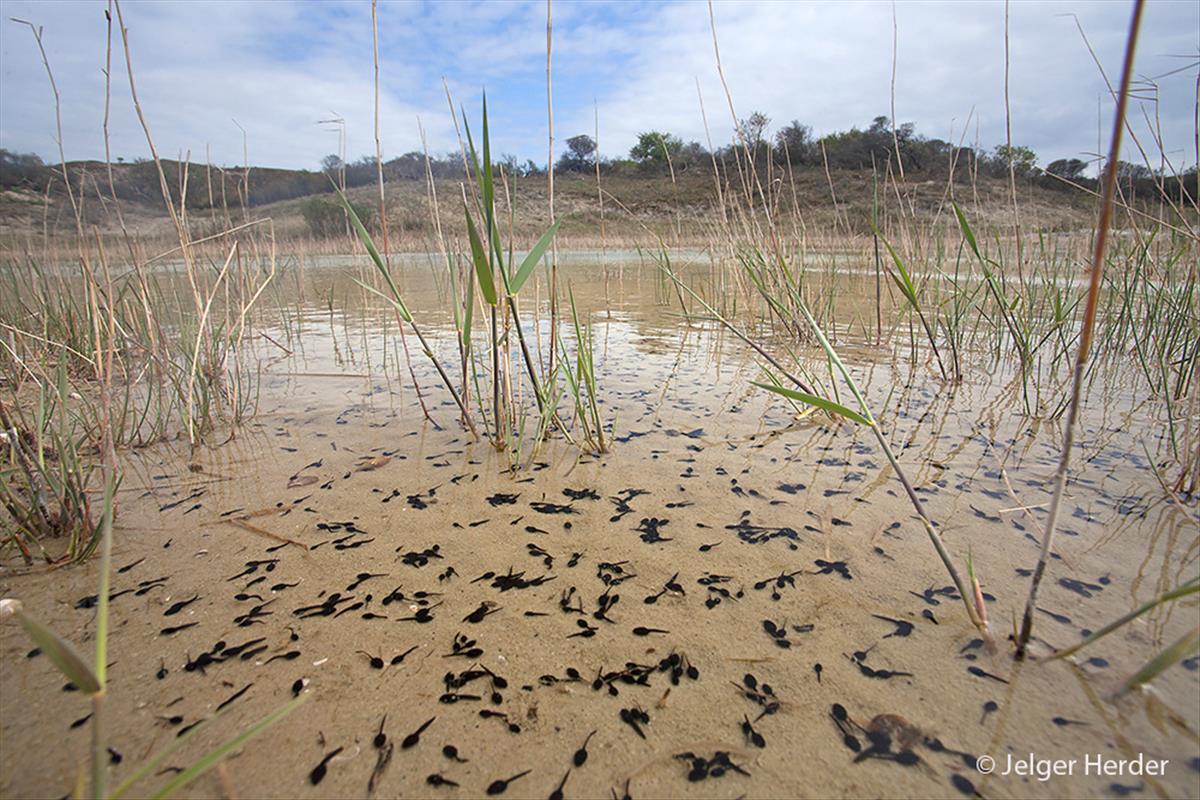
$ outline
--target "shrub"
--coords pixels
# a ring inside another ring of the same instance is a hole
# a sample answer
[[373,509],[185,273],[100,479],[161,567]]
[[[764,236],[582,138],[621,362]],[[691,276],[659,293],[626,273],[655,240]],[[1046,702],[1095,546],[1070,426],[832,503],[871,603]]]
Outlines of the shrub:
[[[346,215],[340,203],[325,196],[311,196],[301,204],[301,213],[312,235],[317,238],[330,238],[348,234],[349,229]],[[358,217],[368,229],[372,229],[375,216],[372,208],[365,204],[352,202],[351,205]]]

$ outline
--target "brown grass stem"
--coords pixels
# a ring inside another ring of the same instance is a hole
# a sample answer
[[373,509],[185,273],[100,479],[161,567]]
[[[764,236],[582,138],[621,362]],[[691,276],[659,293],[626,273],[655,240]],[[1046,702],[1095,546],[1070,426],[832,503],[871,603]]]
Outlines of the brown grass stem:
[[1076,424],[1094,331],[1117,180],[1118,161],[1138,37],[1145,0],[1135,0],[1125,50],[1120,88],[1113,126],[1108,158],[1103,176],[1103,186],[1089,276],[1088,290],[1074,369],[1071,398],[1066,418],[1061,455],[1056,473],[1054,491],[1044,530],[1040,556],[1031,579],[1030,588],[1016,645],[1016,658],[1024,659],[1031,634],[1038,593],[1049,560],[1056,526],[1069,468]]

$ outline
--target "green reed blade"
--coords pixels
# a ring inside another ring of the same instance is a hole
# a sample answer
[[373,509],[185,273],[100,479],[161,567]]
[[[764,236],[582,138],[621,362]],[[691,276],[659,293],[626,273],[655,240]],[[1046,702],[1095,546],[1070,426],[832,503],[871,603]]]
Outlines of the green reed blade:
[[464,312],[463,325],[463,334],[464,349],[467,354],[467,358],[464,362],[464,371],[466,368],[466,362],[469,361],[471,346],[471,334],[473,327],[474,295],[474,281],[467,280],[465,290]]
[[1121,692],[1128,692],[1149,682],[1171,666],[1196,652],[1200,652],[1200,627],[1198,625],[1152,659],[1124,683]]
[[[109,622],[109,598],[111,583],[111,573],[112,529],[114,514],[114,495],[116,491],[118,479],[110,475],[106,481],[102,513],[97,532],[101,541],[100,590],[98,596],[96,640],[96,657],[94,672],[98,685],[102,690],[106,685],[107,657]],[[97,535],[93,535],[93,547]]]
[[919,304],[916,289],[906,268],[903,261],[888,241],[880,235],[880,239],[889,253],[900,275],[892,274],[893,280],[915,310],[919,310]]
[[464,206],[473,261],[480,289],[486,302],[491,306],[496,306],[497,298],[494,282],[494,276],[481,240],[469,210]]
[[405,322],[411,323],[413,319],[411,314],[402,300],[398,297],[391,297],[364,283],[353,277],[352,281],[365,290],[381,298],[391,304],[398,311]]
[[1167,602],[1194,594],[1200,593],[1200,577],[1195,577],[1176,588],[1162,594],[1133,611],[1126,614],[1093,633],[1080,642],[1072,646],[1054,653],[1051,659],[1057,659],[1070,656],[1087,646],[1117,630],[1138,617]]
[[139,781],[152,773],[160,764],[213,722],[223,715],[225,708],[216,712],[209,718],[201,721],[188,730],[181,736],[175,737],[173,741],[141,763],[137,770],[129,776],[109,794],[107,800],[117,800]]
[[27,633],[61,673],[86,694],[94,694],[100,691],[101,685],[94,672],[71,643],[48,627],[30,616],[22,610],[18,610],[16,614],[18,620]]
[[871,420],[859,413],[831,400],[800,391],[789,389],[785,387],[751,381],[754,385],[785,397],[811,405],[833,414],[841,416],[863,425],[872,426]]
[[292,712],[307,700],[310,695],[301,695],[270,714],[238,735],[208,753],[159,789],[152,797],[157,799],[168,797],[206,772],[222,760],[227,754],[261,733]]
[[354,227],[360,240],[368,252],[378,270],[384,278],[396,300],[400,302],[400,294],[393,280],[387,267],[374,243],[372,238],[343,192],[335,188],[344,208]]
[[494,210],[494,182],[493,167],[490,155],[490,140],[488,120],[486,91],[484,92],[482,102],[482,132],[483,158],[481,188],[483,206],[487,224],[490,233],[493,226]]
[[532,274],[537,265],[548,248],[560,225],[560,221],[556,221],[543,235],[525,257],[510,283],[509,291],[513,296],[518,293]]
[[979,261],[983,261],[983,258],[978,247],[976,239],[972,230],[963,212],[956,202],[952,202],[952,206],[956,215],[960,228],[966,240]]

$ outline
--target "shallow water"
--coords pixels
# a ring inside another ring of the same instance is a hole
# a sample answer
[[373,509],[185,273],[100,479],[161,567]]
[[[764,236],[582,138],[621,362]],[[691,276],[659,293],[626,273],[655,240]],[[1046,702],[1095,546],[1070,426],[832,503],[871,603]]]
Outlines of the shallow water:
[[[748,384],[762,376],[748,349],[712,323],[681,318],[674,295],[650,266],[592,258],[563,268],[593,327],[604,414],[616,427],[611,452],[593,457],[555,438],[513,475],[506,456],[464,432],[450,398],[410,337],[414,369],[439,429],[422,418],[388,313],[363,301],[343,262],[307,263],[300,292],[281,279],[285,310],[260,329],[293,353],[260,339],[260,413],[227,443],[198,450],[162,445],[130,453],[115,537],[109,697],[116,779],[224,703],[224,714],[166,764],[178,767],[290,699],[299,680],[310,701],[226,762],[225,781],[238,796],[363,796],[384,752],[375,792],[381,796],[478,796],[514,774],[505,796],[546,797],[566,778],[566,797],[911,796],[1195,796],[1200,793],[1200,665],[1195,658],[1162,673],[1151,696],[1112,697],[1125,678],[1197,621],[1195,604],[1153,614],[1083,651],[1076,663],[1038,659],[1016,666],[1004,637],[1022,609],[1059,446],[1059,425],[1024,417],[1013,366],[976,352],[962,386],[942,389],[929,365],[910,365],[902,336],[894,354],[843,332],[841,349],[879,411],[895,449],[960,565],[969,553],[986,592],[1000,653],[983,649],[897,482],[870,434],[813,414],[796,421],[790,407]],[[1165,498],[1144,456],[1163,444],[1160,404],[1146,400],[1132,363],[1107,365],[1090,386],[1058,539],[1035,630],[1043,657],[1193,575],[1200,545],[1196,513]],[[0,793],[9,798],[67,793],[88,750],[90,708],[14,625],[0,626]],[[95,565],[26,575],[0,572],[0,589],[75,641],[91,647],[97,574]],[[457,366],[441,274],[417,258],[405,266],[405,293],[443,357]],[[1076,760],[1068,776],[982,775],[976,757],[1029,758]],[[1096,774],[1096,758],[1168,760],[1158,775]],[[215,797],[225,790],[214,771],[184,793]],[[546,347],[544,321],[525,330],[535,352]],[[848,275],[846,307],[867,303]],[[586,740],[586,763],[572,761]]]

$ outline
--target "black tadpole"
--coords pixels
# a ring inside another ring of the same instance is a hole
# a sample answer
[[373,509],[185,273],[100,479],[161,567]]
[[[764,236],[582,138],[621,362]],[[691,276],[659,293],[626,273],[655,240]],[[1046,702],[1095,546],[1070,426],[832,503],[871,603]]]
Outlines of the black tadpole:
[[755,746],[759,748],[765,748],[766,745],[764,737],[754,728],[747,715],[744,715],[744,720],[741,726],[742,731],[749,741]]
[[458,763],[468,763],[468,760],[460,757],[458,750],[455,745],[449,744],[443,747],[442,752],[444,757]]
[[503,794],[507,789],[509,784],[528,774],[532,770],[526,770],[506,779],[499,779],[494,781],[487,787],[486,794],[492,796]]
[[914,624],[903,620],[898,620],[876,614],[872,614],[871,616],[882,621],[890,623],[895,626],[895,630],[882,638],[902,637],[906,637],[910,635],[914,629]]
[[384,668],[384,661],[381,656],[374,656],[365,651],[358,650],[357,653],[367,657],[372,668],[380,670]]
[[393,657],[390,662],[391,665],[396,665],[402,663],[406,657],[419,647],[415,645],[405,651]]
[[416,731],[407,736],[401,743],[401,749],[409,749],[417,745],[420,739],[420,735],[436,720],[436,716],[423,723]]
[[977,666],[970,666],[967,671],[974,676],[990,679],[1002,683],[1007,684],[1009,681],[1001,677],[988,672]]
[[343,751],[344,747],[338,747],[323,757],[322,761],[310,772],[309,779],[312,785],[318,785],[326,775],[328,762]]
[[632,708],[625,708],[620,710],[619,715],[620,719],[632,728],[639,737],[645,740],[646,736],[640,725],[650,723],[650,716],[641,708],[636,706]]
[[195,594],[192,598],[185,600],[179,601],[170,606],[164,613],[163,616],[172,616],[178,613],[199,598],[199,594]]
[[481,623],[487,616],[500,610],[500,608],[493,606],[493,604],[486,602],[482,602],[479,607],[463,618],[462,622],[468,622],[474,624]]
[[553,792],[549,795],[548,800],[563,800],[563,790],[568,779],[571,773],[571,769],[569,768]]
[[587,746],[591,739],[597,731],[593,730],[588,734],[580,748],[576,751],[573,757],[573,762],[575,767],[581,767],[586,763],[588,756]]
[[386,721],[388,715],[384,714],[379,725],[378,731],[373,740],[373,746],[378,749],[383,747],[387,740],[387,736],[384,732],[384,728]]
[[635,636],[644,637],[654,633],[665,634],[670,632],[664,629],[651,628],[642,626],[638,626],[633,629],[632,632]]

